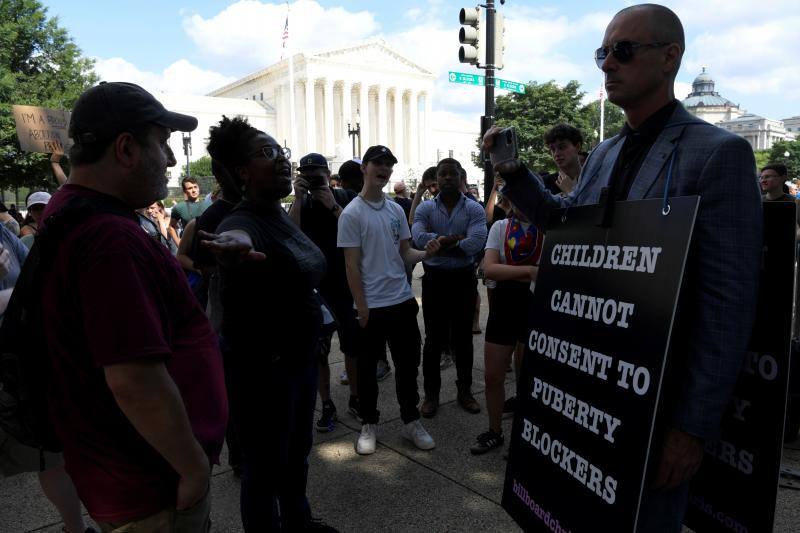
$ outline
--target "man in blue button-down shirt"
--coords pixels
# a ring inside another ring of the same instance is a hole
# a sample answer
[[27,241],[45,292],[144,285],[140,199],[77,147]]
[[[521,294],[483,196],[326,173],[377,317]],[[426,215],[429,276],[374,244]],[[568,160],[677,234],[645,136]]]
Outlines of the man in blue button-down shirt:
[[423,202],[416,210],[412,227],[412,237],[417,248],[422,249],[433,239],[439,240],[442,252],[423,262],[425,273],[422,282],[422,305],[426,336],[423,351],[423,367],[425,398],[420,414],[430,419],[438,410],[441,381],[439,363],[442,351],[448,340],[452,341],[457,372],[458,402],[465,410],[474,414],[480,412],[480,406],[471,394],[473,353],[472,340],[472,321],[477,291],[477,281],[475,275],[475,263],[485,244],[487,234],[485,213],[480,204],[465,197],[459,190],[462,167],[456,159],[446,158],[437,163],[436,174],[440,193],[436,198]]

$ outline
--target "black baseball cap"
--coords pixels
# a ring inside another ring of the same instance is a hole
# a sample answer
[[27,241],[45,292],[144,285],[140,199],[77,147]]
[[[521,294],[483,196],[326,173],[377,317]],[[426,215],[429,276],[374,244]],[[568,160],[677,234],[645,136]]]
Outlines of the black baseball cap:
[[328,169],[328,162],[326,158],[322,155],[317,153],[310,153],[300,158],[298,169],[300,172],[306,169],[317,168],[323,168]]
[[370,161],[383,157],[390,158],[394,165],[398,162],[397,158],[393,155],[389,148],[381,145],[375,145],[368,148],[362,159],[362,163],[365,164]]
[[78,98],[71,115],[69,127],[69,136],[78,144],[86,144],[109,139],[129,129],[149,123],[161,125],[173,131],[193,131],[199,123],[195,117],[168,111],[154,96],[138,85],[124,82],[102,82],[87,90]]

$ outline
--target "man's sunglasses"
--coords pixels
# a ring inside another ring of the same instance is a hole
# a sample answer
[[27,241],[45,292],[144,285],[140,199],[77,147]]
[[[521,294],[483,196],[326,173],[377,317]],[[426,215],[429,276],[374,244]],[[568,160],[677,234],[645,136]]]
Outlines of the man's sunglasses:
[[277,158],[280,153],[284,158],[289,159],[291,153],[288,148],[281,147],[276,145],[268,145],[270,146],[265,146],[248,155],[251,157],[259,155],[263,155],[264,158],[268,160],[273,160]]
[[626,64],[632,61],[636,50],[640,48],[656,48],[666,46],[670,44],[666,42],[640,43],[624,40],[615,43],[610,47],[601,47],[596,50],[594,56],[597,66],[602,69],[602,65],[609,54],[613,55],[619,63]]

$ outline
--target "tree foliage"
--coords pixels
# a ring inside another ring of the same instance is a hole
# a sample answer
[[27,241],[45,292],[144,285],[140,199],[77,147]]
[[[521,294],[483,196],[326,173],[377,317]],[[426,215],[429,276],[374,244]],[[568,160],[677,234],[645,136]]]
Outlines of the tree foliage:
[[762,150],[754,150],[755,161],[757,170],[760,172],[760,169],[770,163],[771,159],[771,150],[767,149]]
[[[585,146],[584,149],[592,148],[599,144],[600,118],[600,104],[599,100],[594,100],[583,107],[581,111],[586,121],[588,129],[584,134],[589,146]],[[618,134],[625,122],[625,118],[624,113],[620,107],[606,100],[604,107],[605,118],[604,121],[604,139],[607,139]]]
[[[556,167],[544,142],[544,134],[553,126],[564,123],[574,126],[582,132],[585,140],[584,150],[598,145],[600,124],[599,101],[594,101],[582,106],[585,92],[581,91],[578,82],[574,80],[562,87],[552,81],[544,83],[531,82],[527,85],[525,94],[514,93],[496,98],[496,122],[500,127],[514,126],[517,132],[520,157],[529,167],[538,171],[553,171]],[[618,133],[624,122],[624,115],[619,107],[607,102],[605,109],[605,139]]]
[[[800,139],[793,141],[779,141],[774,144],[769,153],[768,163],[784,163],[787,167],[788,173],[788,177],[793,178],[800,178]],[[787,151],[789,155],[786,155]]]
[[0,188],[27,186],[46,189],[54,184],[50,173],[47,155],[24,152],[20,150],[11,109],[11,104],[18,104],[71,109],[78,96],[98,80],[92,70],[93,61],[82,56],[80,50],[72,40],[67,31],[59,26],[57,18],[48,18],[46,9],[38,0],[0,0]]
[[[200,177],[200,176],[207,177],[213,175],[211,164],[211,156],[204,156],[197,160],[190,162],[189,167],[191,176]],[[185,176],[186,172],[185,161],[181,168],[181,176]],[[181,163],[179,160],[178,162],[179,166]]]

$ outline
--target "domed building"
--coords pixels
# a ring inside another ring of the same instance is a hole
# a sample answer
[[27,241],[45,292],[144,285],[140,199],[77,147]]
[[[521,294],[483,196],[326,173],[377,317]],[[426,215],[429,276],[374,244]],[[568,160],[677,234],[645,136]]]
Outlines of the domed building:
[[705,66],[702,71],[695,79],[692,84],[693,90],[682,103],[689,112],[702,119],[712,124],[717,124],[718,122],[734,120],[745,114],[744,110],[740,109],[739,105],[733,103],[715,91],[715,83]]

